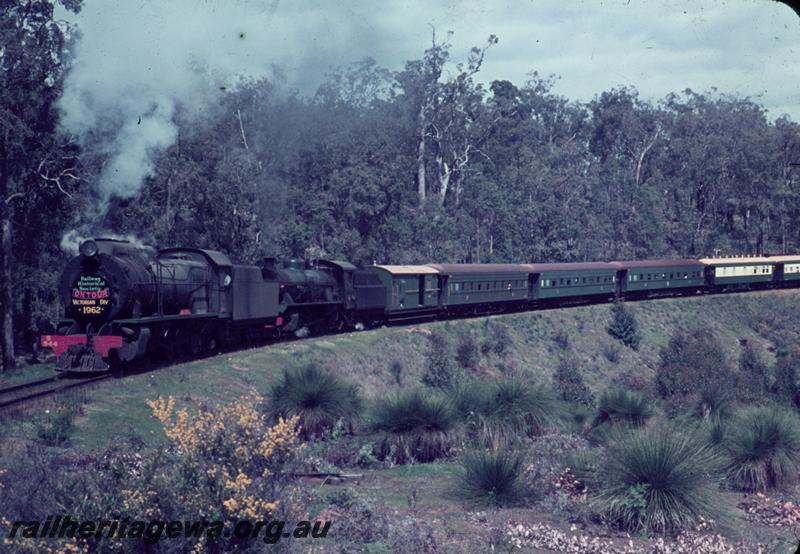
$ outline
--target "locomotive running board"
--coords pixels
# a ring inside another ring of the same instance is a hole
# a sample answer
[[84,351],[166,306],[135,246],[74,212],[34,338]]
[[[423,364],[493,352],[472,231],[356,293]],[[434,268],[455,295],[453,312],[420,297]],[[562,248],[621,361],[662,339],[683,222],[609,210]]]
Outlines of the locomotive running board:
[[177,315],[155,316],[151,316],[134,319],[124,319],[114,320],[113,323],[118,324],[126,324],[131,325],[152,323],[168,321],[182,321],[196,319],[211,319],[218,318],[220,314],[212,313],[207,314],[195,314]]

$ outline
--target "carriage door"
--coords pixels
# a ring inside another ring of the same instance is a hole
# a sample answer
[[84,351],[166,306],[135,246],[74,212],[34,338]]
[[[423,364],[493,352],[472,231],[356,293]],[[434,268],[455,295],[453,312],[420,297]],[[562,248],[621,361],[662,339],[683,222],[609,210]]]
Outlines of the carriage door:
[[425,306],[425,275],[418,275],[418,306]]
[[541,280],[542,274],[540,273],[533,273],[528,275],[528,300],[536,300],[540,297],[540,293],[542,286]]

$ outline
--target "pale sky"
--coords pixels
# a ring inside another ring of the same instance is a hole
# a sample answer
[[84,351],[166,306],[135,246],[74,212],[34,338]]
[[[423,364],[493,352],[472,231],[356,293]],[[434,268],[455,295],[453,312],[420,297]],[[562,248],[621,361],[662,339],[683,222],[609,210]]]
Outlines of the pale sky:
[[499,43],[489,51],[480,80],[506,79],[521,85],[530,71],[561,76],[555,91],[572,99],[585,101],[616,85],[633,85],[644,98],[653,99],[688,88],[701,92],[715,86],[719,91],[749,96],[766,105],[772,118],[786,112],[800,121],[800,18],[786,5],[769,0],[687,1],[637,0],[444,0],[342,0],[86,0],[82,14],[73,18],[83,30],[85,40],[77,58],[94,74],[113,74],[116,80],[172,79],[182,71],[176,65],[203,62],[219,74],[244,73],[269,75],[273,63],[285,67],[291,83],[305,92],[314,90],[330,66],[346,64],[370,56],[391,69],[400,68],[405,60],[418,57],[430,42],[431,24],[442,39],[452,30],[453,60],[465,59],[470,46],[482,44],[491,33],[499,36]]

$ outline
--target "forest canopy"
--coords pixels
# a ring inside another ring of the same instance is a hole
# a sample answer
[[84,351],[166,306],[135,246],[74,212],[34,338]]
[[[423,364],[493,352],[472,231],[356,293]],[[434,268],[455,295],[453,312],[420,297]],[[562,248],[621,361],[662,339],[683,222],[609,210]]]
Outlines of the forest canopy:
[[[279,79],[241,79],[235,86],[225,87],[200,115],[177,103],[171,116],[177,135],[154,160],[136,194],[126,199],[113,196],[99,209],[101,182],[110,165],[100,146],[114,140],[114,129],[95,128],[90,141],[77,142],[60,128],[57,104],[71,62],[69,32],[54,22],[51,3],[31,1],[4,10],[0,111],[3,115],[2,154],[3,238],[12,291],[15,343],[28,349],[42,323],[59,318],[55,279],[68,254],[60,247],[64,235],[113,233],[163,247],[184,245],[223,250],[239,261],[255,261],[264,255],[343,258],[357,264],[448,262],[557,262],[725,254],[774,254],[800,251],[800,166],[800,126],[785,116],[774,119],[753,99],[716,91],[677,91],[659,100],[645,100],[630,86],[601,91],[589,102],[574,101],[553,92],[557,77],[531,72],[526,82],[481,81],[481,69],[490,62],[495,35],[480,43],[463,59],[453,59],[447,41],[436,39],[400,68],[381,68],[372,58],[331,70],[315,94],[301,94]],[[65,8],[79,10],[79,2],[69,1]]]

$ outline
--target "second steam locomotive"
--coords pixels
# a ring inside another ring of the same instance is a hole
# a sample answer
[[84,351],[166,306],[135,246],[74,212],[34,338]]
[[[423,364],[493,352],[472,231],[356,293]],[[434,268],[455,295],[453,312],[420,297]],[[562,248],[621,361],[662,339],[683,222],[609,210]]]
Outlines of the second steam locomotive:
[[394,321],[473,315],[620,299],[800,286],[800,256],[742,257],[544,264],[468,264],[376,265],[362,270],[344,261],[264,258],[259,265],[234,265],[223,252],[191,248],[153,249],[118,240],[100,238],[84,242],[62,273],[58,290],[66,311],[54,334],[41,336],[41,345],[54,349],[58,372],[98,372],[121,367],[153,355],[213,351],[221,344],[235,344],[285,335],[301,336],[343,329],[358,329]]

